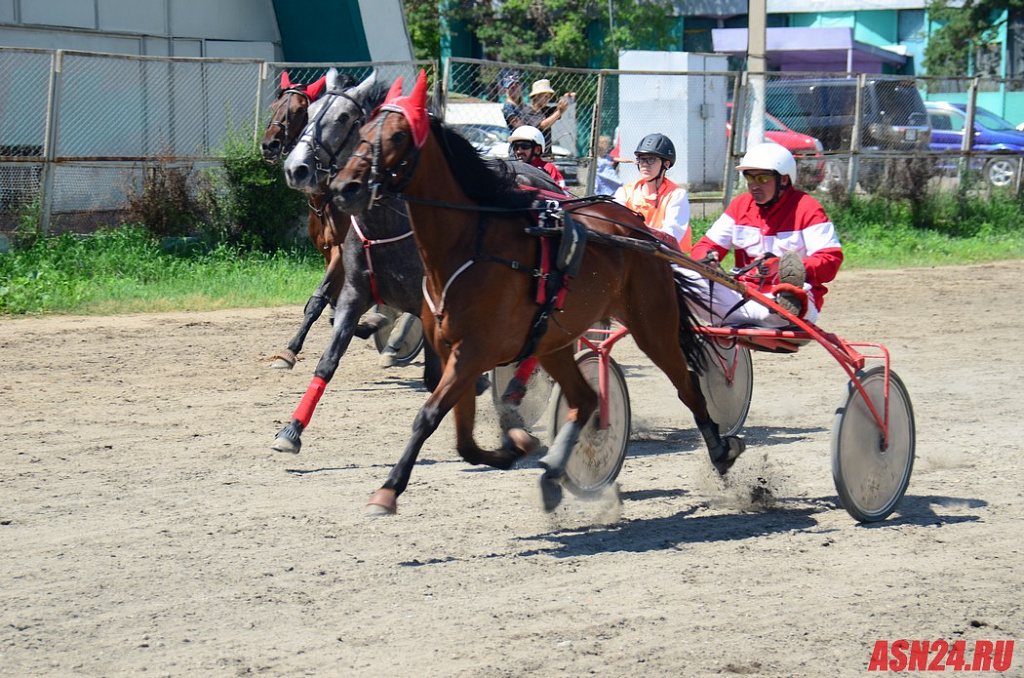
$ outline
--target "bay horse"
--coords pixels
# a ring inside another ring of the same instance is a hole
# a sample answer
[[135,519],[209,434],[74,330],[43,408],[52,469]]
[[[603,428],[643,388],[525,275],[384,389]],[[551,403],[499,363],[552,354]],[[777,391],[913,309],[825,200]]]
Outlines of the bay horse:
[[[330,340],[316,368],[306,395],[287,426],[278,433],[272,446],[277,451],[297,453],[301,448],[301,434],[309,424],[317,403],[334,374],[351,340],[355,321],[376,302],[419,317],[423,306],[421,286],[424,275],[423,266],[413,237],[405,203],[396,198],[382,200],[352,222],[342,248],[345,275],[338,293],[337,313]],[[309,121],[285,161],[285,174],[290,187],[305,191],[315,191],[336,171],[338,163],[346,161],[357,143],[359,130],[373,109],[383,101],[386,92],[383,87],[367,87],[369,79],[353,89],[339,89],[329,72],[326,93],[309,108]],[[436,386],[441,374],[440,357],[427,343],[424,352],[424,383],[430,391]],[[520,180],[553,191],[560,190],[543,171],[523,165]],[[489,387],[488,378],[477,375],[476,392],[481,393]],[[328,215],[339,211],[333,206]],[[321,297],[332,292],[329,288]]]
[[[348,229],[349,220],[347,216],[337,214],[322,191],[308,194],[308,235],[315,248],[325,259],[325,277],[304,307],[303,320],[297,332],[275,359],[271,366],[276,369],[292,369],[313,324],[322,314],[325,307],[329,305],[332,323],[337,294],[344,276],[341,252]],[[271,105],[271,116],[260,144],[263,161],[274,163],[291,151],[308,121],[308,108],[326,90],[328,77],[332,77],[331,86],[338,90],[350,87],[357,82],[348,75],[331,68],[328,73],[310,84],[292,83],[287,71],[282,71],[279,88]],[[369,338],[387,319],[374,316],[356,326],[355,335],[363,340]]]
[[[496,366],[518,360],[530,343],[543,368],[560,385],[569,407],[568,420],[540,462],[544,470],[539,482],[545,510],[551,511],[560,504],[566,463],[584,425],[595,412],[598,399],[574,361],[575,339],[598,321],[614,315],[629,328],[638,347],[666,374],[701,431],[713,464],[723,475],[745,447],[739,437],[722,438],[689,367],[704,364],[687,299],[695,294],[684,282],[678,289],[669,263],[636,250],[588,241],[576,277],[569,282],[561,309],[553,314],[538,341],[527,340],[537,315],[535,276],[539,275],[541,239],[525,232],[536,220],[532,195],[517,188],[513,181],[482,161],[470,144],[426,112],[426,77],[422,71],[411,95],[402,97],[394,91],[361,130],[358,148],[329,184],[334,204],[349,214],[366,213],[380,196],[400,195],[407,201],[414,234],[426,273],[423,292],[429,313],[423,313],[424,334],[446,363],[440,382],[415,417],[412,437],[381,488],[371,495],[368,511],[378,514],[396,513],[398,496],[406,489],[420,449],[450,410],[454,409],[457,453],[469,463],[508,469],[521,456],[533,451],[534,441],[519,436],[499,450],[482,450],[474,440],[475,395],[472,387],[476,376]],[[586,226],[588,232],[637,239],[654,239],[640,215],[614,202],[585,198],[561,204],[562,218]]]

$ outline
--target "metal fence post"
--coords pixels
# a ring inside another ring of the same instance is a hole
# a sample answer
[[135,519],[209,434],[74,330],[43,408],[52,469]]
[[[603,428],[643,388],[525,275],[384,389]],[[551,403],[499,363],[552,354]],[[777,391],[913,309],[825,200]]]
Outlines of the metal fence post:
[[[451,75],[451,58],[442,59],[442,73],[440,81],[440,89],[439,100],[437,103],[437,108],[443,119],[445,115],[447,98],[448,98],[449,87]],[[435,62],[435,73],[437,71]]]
[[858,180],[861,145],[861,129],[863,122],[863,94],[866,84],[866,75],[862,73],[857,76],[857,85],[855,97],[854,119],[850,147],[851,154],[849,162],[847,193],[847,198],[851,198],[855,192]]
[[605,73],[601,70],[598,75],[597,89],[591,124],[591,135],[590,150],[591,170],[588,174],[586,189],[586,195],[593,195],[595,190],[596,180],[596,176],[598,168],[598,152],[600,132],[600,123],[603,107],[605,80]]
[[42,193],[40,204],[40,230],[44,235],[48,235],[50,231],[54,184],[57,131],[59,118],[58,113],[60,98],[59,93],[61,81],[60,76],[63,57],[63,50],[58,50],[52,55],[45,127]]
[[738,74],[735,87],[730,121],[732,133],[726,143],[726,159],[723,178],[723,210],[728,206],[732,199],[733,192],[732,161],[736,154],[736,149],[743,146],[740,140],[746,132],[744,124],[746,117],[745,113],[746,97],[747,72],[743,71]]
[[256,93],[254,117],[254,121],[253,136],[254,142],[261,138],[260,129],[263,90],[263,86],[267,78],[269,67],[267,62],[263,60],[257,73]]

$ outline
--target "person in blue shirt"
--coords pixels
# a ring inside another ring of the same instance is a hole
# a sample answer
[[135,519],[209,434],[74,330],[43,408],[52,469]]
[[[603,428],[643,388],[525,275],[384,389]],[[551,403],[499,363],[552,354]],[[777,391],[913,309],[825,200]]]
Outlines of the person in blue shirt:
[[612,195],[622,186],[623,182],[618,173],[617,164],[612,158],[610,153],[611,139],[608,135],[599,136],[595,183],[595,194]]

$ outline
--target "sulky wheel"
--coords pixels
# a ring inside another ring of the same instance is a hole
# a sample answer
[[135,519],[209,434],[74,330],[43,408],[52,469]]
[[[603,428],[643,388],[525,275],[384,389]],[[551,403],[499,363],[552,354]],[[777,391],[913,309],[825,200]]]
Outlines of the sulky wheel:
[[[608,427],[600,431],[599,413],[595,413],[584,427],[566,465],[564,484],[569,491],[578,496],[586,496],[596,494],[615,480],[621,470],[628,446],[631,422],[631,407],[624,374],[619,366],[609,356],[608,375]],[[599,384],[599,357],[595,352],[587,350],[579,354],[576,360],[582,374],[597,392]],[[549,428],[552,441],[568,415],[568,405],[561,395],[560,389],[556,383],[552,396],[557,400],[552,424]]]
[[[397,350],[394,364],[404,366],[414,361],[423,348],[425,342],[421,320],[410,316],[410,325]],[[388,342],[392,330],[396,327],[395,323],[404,313],[385,305],[375,305],[370,309],[387,317],[389,322],[374,334],[374,342],[378,352],[383,352]]]
[[537,427],[546,423],[545,415],[548,414],[554,380],[538,365],[526,383],[526,393],[513,415],[508,406],[503,403],[502,398],[510,381],[514,376],[519,363],[514,363],[495,367],[490,374],[492,400],[499,415],[502,430],[506,431],[510,428],[524,428],[530,431],[535,431]]
[[[871,522],[883,520],[891,514],[902,498],[908,486],[913,466],[915,447],[915,426],[912,406],[906,388],[895,372],[889,371],[889,442],[883,448],[882,433],[859,390],[850,382],[845,403],[837,410],[832,433],[832,464],[834,483],[843,506],[857,522]],[[857,374],[858,378],[879,414],[884,416],[885,368],[878,366]]]
[[706,401],[707,407],[713,421],[718,424],[721,436],[731,436],[739,432],[745,421],[750,407],[753,383],[753,369],[750,351],[745,347],[737,345],[735,341],[720,341],[715,338],[707,338],[702,342],[708,359],[705,371],[699,375],[699,384]]

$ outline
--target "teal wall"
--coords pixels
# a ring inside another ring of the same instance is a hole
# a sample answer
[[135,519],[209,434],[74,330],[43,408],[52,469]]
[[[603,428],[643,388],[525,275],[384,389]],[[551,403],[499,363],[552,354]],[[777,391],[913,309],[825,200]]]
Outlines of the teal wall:
[[284,60],[291,62],[316,62],[321,63],[370,61],[370,54],[363,28],[363,23],[357,0],[272,0],[278,23]]

